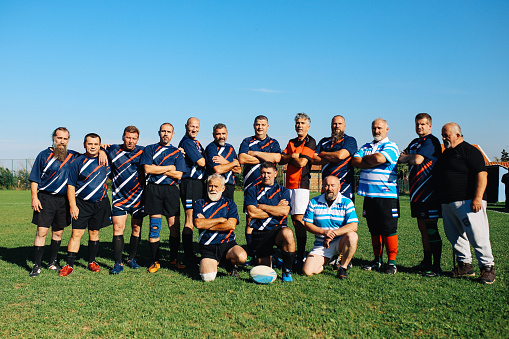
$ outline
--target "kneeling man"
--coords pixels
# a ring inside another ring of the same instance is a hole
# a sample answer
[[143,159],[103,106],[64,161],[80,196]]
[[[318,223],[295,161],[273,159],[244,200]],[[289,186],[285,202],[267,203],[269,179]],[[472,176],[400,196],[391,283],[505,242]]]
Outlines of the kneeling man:
[[327,176],[323,183],[323,194],[310,200],[309,204],[303,219],[306,229],[315,235],[316,239],[313,248],[307,258],[303,267],[303,273],[308,276],[321,273],[332,256],[339,254],[341,258],[340,265],[337,275],[338,279],[346,279],[348,266],[357,248],[358,236],[356,232],[358,227],[358,220],[353,202],[348,198],[340,194],[340,183],[338,178],[334,176]]
[[225,189],[225,178],[216,172],[208,177],[207,184],[207,192],[208,198],[197,200],[194,206],[193,213],[194,223],[199,231],[199,242],[201,254],[200,273],[202,280],[206,282],[215,280],[217,272],[217,268],[220,263],[224,264],[226,269],[231,276],[238,278],[240,277],[236,269],[237,265],[245,263],[247,256],[246,251],[236,243],[234,231],[238,222],[239,217],[237,207],[233,200],[222,196]]

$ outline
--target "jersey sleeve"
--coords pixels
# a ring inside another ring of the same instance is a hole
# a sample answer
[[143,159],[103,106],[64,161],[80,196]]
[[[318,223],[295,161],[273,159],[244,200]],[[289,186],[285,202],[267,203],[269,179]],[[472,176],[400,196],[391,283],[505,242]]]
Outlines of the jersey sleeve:
[[179,171],[185,173],[187,169],[183,154],[181,154],[183,153],[179,150],[175,159],[175,163],[176,171]]
[[237,224],[239,221],[239,217],[238,210],[237,206],[233,200],[229,200],[228,198],[228,206],[227,219],[234,218],[237,220]]
[[313,223],[314,219],[314,201],[312,200],[310,200],[308,204],[308,206],[305,212],[303,219],[303,221],[310,223]]
[[316,148],[316,142],[313,138],[309,138],[305,143],[304,148],[300,156],[301,158],[305,158],[309,160],[311,160],[314,156],[315,151],[314,151]]
[[285,199],[289,204],[290,206],[291,199],[290,190],[284,187],[280,187],[282,188],[281,196],[281,200]]
[[290,141],[289,141],[286,147],[281,153],[284,155],[288,155],[289,153],[290,145]]
[[380,152],[387,160],[389,162],[393,164],[396,164],[398,160],[399,156],[399,150],[396,144],[392,142],[386,144]]
[[485,171],[486,171],[485,161],[483,156],[479,150],[473,146],[472,147],[472,152],[470,152],[469,156],[465,157],[465,161],[468,167],[475,173],[479,173]]
[[78,159],[72,163],[69,169],[68,176],[68,185],[75,186],[76,186],[78,180],[79,172],[79,161]]
[[201,213],[203,216],[203,206],[204,200],[202,199],[200,199],[196,201],[193,207],[193,219],[197,219],[199,214]]
[[367,144],[363,146],[358,150],[354,153],[352,157],[357,157],[361,158],[364,157],[365,153],[366,146]]
[[322,145],[325,141],[325,138],[322,138],[316,146],[315,150],[315,154],[320,154],[318,153],[322,152]]
[[345,225],[351,223],[358,222],[358,218],[356,213],[354,203],[349,199],[348,198],[348,203],[346,206],[346,211],[344,221],[345,219]]
[[421,155],[425,158],[430,159],[434,158],[435,148],[434,146],[431,138],[426,138],[421,146],[417,149],[415,154]]
[[153,164],[152,155],[152,149],[150,146],[146,146],[144,150],[140,161],[140,165],[151,165]]
[[281,153],[281,149],[279,143],[276,139],[272,139],[273,141],[273,142],[270,148],[272,154],[273,153],[279,153],[277,154]]
[[214,167],[220,165],[220,164],[213,161],[212,159],[213,157],[218,155],[217,150],[214,144],[212,143],[210,144],[209,144],[205,150],[205,158],[206,162],[210,167]]
[[249,146],[248,141],[247,139],[244,139],[241,144],[239,150],[239,154],[245,153],[246,154],[247,154],[249,150]]
[[247,206],[252,205],[257,206],[256,191],[256,186],[251,186],[247,191],[245,197],[245,205]]
[[199,152],[197,148],[195,143],[190,139],[187,139],[183,141],[182,146],[186,154],[186,155],[194,164],[204,156]]
[[345,141],[342,147],[342,149],[343,149],[347,150],[350,154],[351,156],[355,154],[357,151],[357,143],[355,138],[349,136]]
[[41,182],[42,169],[43,165],[42,152],[37,156],[33,166],[29,177],[29,181],[38,183],[39,185]]

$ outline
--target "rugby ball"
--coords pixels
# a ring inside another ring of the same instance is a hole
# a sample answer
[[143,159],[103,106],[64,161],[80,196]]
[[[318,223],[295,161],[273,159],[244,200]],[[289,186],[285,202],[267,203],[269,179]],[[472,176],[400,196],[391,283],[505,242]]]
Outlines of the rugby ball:
[[252,268],[249,274],[251,280],[259,284],[269,284],[275,281],[277,277],[277,274],[271,267],[263,265],[259,265]]

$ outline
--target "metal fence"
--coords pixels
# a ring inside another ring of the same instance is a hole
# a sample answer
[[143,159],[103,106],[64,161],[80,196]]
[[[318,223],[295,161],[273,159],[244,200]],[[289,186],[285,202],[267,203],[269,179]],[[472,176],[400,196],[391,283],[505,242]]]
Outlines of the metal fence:
[[0,159],[0,189],[30,189],[30,184],[28,178],[33,166],[35,159]]

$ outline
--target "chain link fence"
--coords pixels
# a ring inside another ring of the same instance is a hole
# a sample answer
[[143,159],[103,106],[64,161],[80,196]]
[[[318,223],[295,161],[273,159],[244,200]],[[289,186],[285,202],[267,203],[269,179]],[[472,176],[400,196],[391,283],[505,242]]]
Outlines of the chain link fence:
[[28,179],[34,163],[35,159],[0,159],[0,189],[5,189],[26,190],[30,188],[30,184]]

